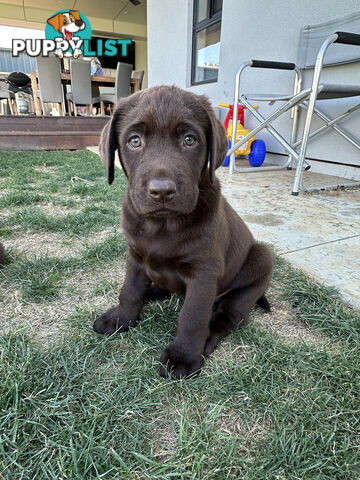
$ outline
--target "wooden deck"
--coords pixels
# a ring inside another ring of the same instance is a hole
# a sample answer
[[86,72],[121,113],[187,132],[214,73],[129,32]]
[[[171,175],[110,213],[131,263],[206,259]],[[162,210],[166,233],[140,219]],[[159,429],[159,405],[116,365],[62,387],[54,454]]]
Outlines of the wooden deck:
[[74,149],[84,149],[89,146],[98,145],[102,128],[106,124],[110,117],[62,117],[13,115],[15,116],[0,116],[0,150],[15,150],[19,151],[28,150],[51,150]]

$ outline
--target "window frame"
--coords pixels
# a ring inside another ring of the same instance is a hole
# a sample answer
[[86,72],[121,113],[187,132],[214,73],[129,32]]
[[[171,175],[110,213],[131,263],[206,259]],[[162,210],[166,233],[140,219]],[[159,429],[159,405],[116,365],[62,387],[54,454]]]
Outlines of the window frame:
[[218,80],[218,78],[199,81],[195,81],[196,66],[196,49],[195,51],[196,35],[200,32],[216,24],[222,22],[222,8],[216,11],[215,10],[215,0],[208,0],[207,11],[207,17],[199,22],[196,22],[196,17],[200,0],[194,0],[193,5],[193,16],[192,39],[191,68],[191,86],[201,85],[211,83],[216,83]]

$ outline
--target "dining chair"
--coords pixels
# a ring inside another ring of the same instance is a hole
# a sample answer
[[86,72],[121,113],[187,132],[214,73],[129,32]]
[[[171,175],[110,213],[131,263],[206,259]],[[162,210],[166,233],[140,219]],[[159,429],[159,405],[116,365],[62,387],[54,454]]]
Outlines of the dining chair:
[[132,65],[126,63],[118,62],[116,72],[114,93],[106,93],[100,94],[101,108],[103,112],[103,104],[116,104],[120,98],[128,96],[131,94],[131,90],[130,85],[132,70]]
[[9,90],[7,85],[4,81],[0,81],[0,101],[5,100],[6,100],[6,113],[8,112],[7,108],[9,108],[11,115],[17,114],[15,98],[15,94]]
[[71,103],[73,106],[74,115],[77,116],[77,106],[79,105],[83,106],[86,105],[88,114],[91,114],[92,106],[100,103],[99,91],[98,88],[93,89],[91,81],[91,63],[87,61],[79,59],[71,59],[70,64],[71,88],[71,92],[67,93],[68,106],[69,110],[69,115],[71,115]]
[[144,74],[144,70],[139,70],[137,71],[133,71],[131,77],[131,78],[135,79],[139,79],[139,88],[141,91],[142,85]]
[[45,114],[45,103],[56,103],[61,105],[61,112],[64,117],[65,113],[65,109],[63,88],[61,82],[61,67],[60,60],[54,55],[50,55],[47,57],[42,57],[40,56],[36,58],[39,86],[39,90],[37,94],[41,101],[43,114]]

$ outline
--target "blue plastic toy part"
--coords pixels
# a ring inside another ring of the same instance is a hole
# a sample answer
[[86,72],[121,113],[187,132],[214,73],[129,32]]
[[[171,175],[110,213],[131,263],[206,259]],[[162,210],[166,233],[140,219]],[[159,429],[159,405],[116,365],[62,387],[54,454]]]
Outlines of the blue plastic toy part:
[[[229,166],[230,160],[230,155],[228,156],[226,156],[224,162],[223,161],[222,166],[227,167],[225,166]],[[231,142],[228,138],[228,149],[232,148],[231,147]]]
[[251,147],[251,151],[249,155],[249,161],[250,165],[254,167],[258,167],[261,166],[264,161],[266,153],[266,146],[264,141],[259,139],[257,139],[252,143]]

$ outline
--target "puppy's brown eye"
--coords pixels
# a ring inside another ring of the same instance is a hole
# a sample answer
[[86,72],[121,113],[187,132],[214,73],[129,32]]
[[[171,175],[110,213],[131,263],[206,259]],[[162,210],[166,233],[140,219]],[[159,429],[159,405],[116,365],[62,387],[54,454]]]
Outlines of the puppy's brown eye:
[[186,146],[193,146],[195,144],[196,140],[194,136],[192,135],[186,135],[184,139],[184,142]]
[[141,146],[141,140],[139,136],[135,136],[131,137],[128,143],[133,148],[137,148]]

